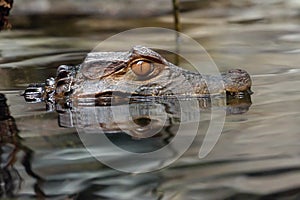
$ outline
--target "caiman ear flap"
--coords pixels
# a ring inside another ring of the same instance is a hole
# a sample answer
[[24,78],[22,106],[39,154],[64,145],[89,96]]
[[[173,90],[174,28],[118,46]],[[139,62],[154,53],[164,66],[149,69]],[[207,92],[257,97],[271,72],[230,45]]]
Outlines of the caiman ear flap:
[[160,63],[166,65],[168,64],[168,61],[159,54],[156,52],[146,47],[142,46],[134,46],[130,52],[131,54],[131,60],[134,60],[140,58],[145,58],[153,61],[157,63]]

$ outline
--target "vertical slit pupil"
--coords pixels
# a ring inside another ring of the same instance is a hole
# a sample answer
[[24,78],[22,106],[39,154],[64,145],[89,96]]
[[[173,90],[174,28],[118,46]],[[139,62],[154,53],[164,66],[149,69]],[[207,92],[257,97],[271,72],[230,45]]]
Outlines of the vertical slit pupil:
[[140,70],[140,74],[143,74],[143,61],[140,61],[136,64],[138,65]]

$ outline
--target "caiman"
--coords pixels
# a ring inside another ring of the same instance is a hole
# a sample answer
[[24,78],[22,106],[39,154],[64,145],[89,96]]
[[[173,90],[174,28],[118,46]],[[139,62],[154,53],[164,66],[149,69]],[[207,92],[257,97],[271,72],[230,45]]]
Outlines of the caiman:
[[222,94],[227,93],[232,95],[251,94],[251,80],[250,76],[245,70],[239,69],[233,69],[219,75],[202,75],[198,73],[185,70],[169,62],[158,53],[148,48],[141,46],[136,46],[127,52],[99,52],[89,53],[83,63],[77,66],[69,66],[63,65],[58,67],[56,77],[47,79],[46,83],[42,84],[30,84],[23,94],[27,102],[37,102],[44,101],[52,103],[62,102],[66,106],[75,99],[93,100],[95,104],[106,105],[110,102],[103,100],[106,98],[115,97],[122,98],[136,96],[143,97],[147,96],[156,97],[174,96],[191,97],[204,97],[213,94]]

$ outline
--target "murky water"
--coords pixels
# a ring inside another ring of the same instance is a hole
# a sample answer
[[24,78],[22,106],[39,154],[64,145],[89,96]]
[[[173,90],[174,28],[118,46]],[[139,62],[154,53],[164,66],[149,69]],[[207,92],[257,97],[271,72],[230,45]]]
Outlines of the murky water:
[[[300,59],[298,55],[300,50],[300,22],[297,15],[292,15],[288,8],[276,3],[272,8],[265,5],[243,8],[218,8],[191,11],[183,14],[182,19],[184,32],[197,40],[210,54],[221,71],[238,67],[245,69],[252,75],[253,85],[252,105],[246,113],[226,116],[225,124],[220,138],[210,154],[199,160],[198,153],[204,137],[201,130],[206,130],[210,121],[201,115],[199,134],[187,152],[169,167],[153,172],[142,174],[123,173],[112,169],[100,163],[85,149],[75,128],[60,128],[57,122],[58,114],[54,112],[46,113],[44,104],[26,104],[19,94],[30,82],[43,82],[46,78],[55,75],[56,67],[61,64],[74,65],[80,63],[88,52],[104,39],[121,31],[140,26],[159,26],[173,28],[171,15],[141,19],[100,19],[96,17],[71,17],[63,21],[59,17],[23,18],[16,16],[10,22],[16,25],[12,30],[0,33],[0,92],[6,95],[11,114],[19,131],[16,133],[23,139],[15,143],[9,140],[2,143],[1,159],[5,160],[8,155],[14,155],[11,164],[1,168],[2,175],[1,182],[5,180],[11,185],[1,186],[2,198],[26,199],[202,199],[300,199],[299,167],[300,163],[299,151],[300,137],[299,127],[300,121],[300,79]],[[145,142],[133,139],[125,134],[110,134],[109,139],[122,148],[135,152],[148,152],[166,145],[177,129],[175,122],[166,130],[165,138],[155,137]],[[136,163],[128,162],[128,158],[123,155],[113,155],[107,146],[97,146],[97,150],[111,155],[115,163],[126,168],[136,167]],[[156,104],[149,109],[152,113],[160,113],[161,104]],[[162,44],[168,44],[169,40],[157,36],[157,41]],[[192,122],[183,127],[188,136]],[[145,163],[144,167],[153,168],[153,163]],[[177,116],[173,112],[172,119],[176,121]],[[110,124],[110,128],[114,129],[114,124]],[[133,110],[140,110],[137,105]],[[170,55],[169,61],[174,61]]]

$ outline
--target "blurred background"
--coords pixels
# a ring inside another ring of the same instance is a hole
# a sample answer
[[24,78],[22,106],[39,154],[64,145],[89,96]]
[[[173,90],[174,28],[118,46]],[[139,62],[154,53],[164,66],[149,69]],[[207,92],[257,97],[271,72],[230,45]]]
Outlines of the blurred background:
[[[139,175],[122,173],[109,168],[96,161],[82,146],[75,129],[60,128],[57,124],[57,113],[45,113],[44,104],[26,104],[20,94],[31,82],[43,82],[47,77],[55,75],[57,67],[62,64],[77,65],[101,41],[113,35],[129,29],[148,26],[174,28],[173,9],[171,0],[157,0],[153,1],[139,0],[15,0],[8,20],[12,29],[0,32],[0,92],[6,95],[11,114],[15,119],[22,145],[16,145],[17,155],[13,165],[22,178],[22,182],[14,175],[10,182],[14,189],[6,190],[1,187],[1,197],[15,199],[168,199],[300,199],[300,133],[299,129],[300,119],[300,64],[300,0],[180,0],[180,19],[183,32],[198,41],[206,49],[222,72],[232,68],[241,68],[250,72],[253,82],[252,105],[247,113],[227,116],[221,137],[212,152],[205,159],[198,159],[198,153],[202,140],[200,136],[185,155],[166,169],[146,174]],[[157,41],[167,45],[166,38],[158,36]],[[200,125],[206,128],[210,121],[203,120]],[[115,137],[121,143],[127,139]],[[177,64],[185,68],[185,62]],[[34,172],[28,174],[28,167]],[[135,163],[122,163],[130,166]],[[23,183],[18,187],[18,180]]]

